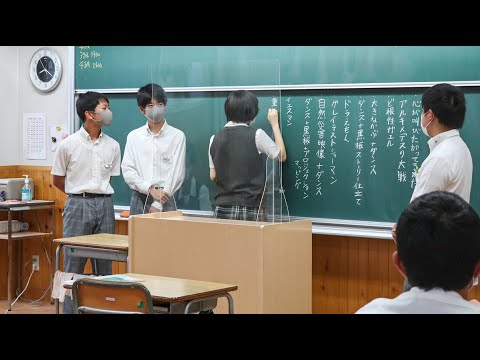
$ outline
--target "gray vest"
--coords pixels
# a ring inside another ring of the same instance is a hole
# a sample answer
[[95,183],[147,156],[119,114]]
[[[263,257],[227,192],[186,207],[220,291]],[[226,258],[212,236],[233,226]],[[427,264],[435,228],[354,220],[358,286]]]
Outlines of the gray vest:
[[215,167],[217,179],[216,183],[217,187],[217,193],[215,197],[215,205],[222,206],[228,206],[235,205],[251,207],[259,207],[265,183],[265,164],[266,156],[263,154],[259,154],[255,142],[255,137],[256,129],[244,126],[235,126],[233,127],[225,127],[215,136],[210,149],[213,162]]

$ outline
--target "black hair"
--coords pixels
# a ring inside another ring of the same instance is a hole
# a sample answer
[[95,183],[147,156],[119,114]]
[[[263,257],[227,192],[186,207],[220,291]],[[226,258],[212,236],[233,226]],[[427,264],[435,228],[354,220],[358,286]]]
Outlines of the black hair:
[[142,87],[137,91],[137,103],[139,107],[146,107],[146,105],[152,102],[152,99],[156,100],[159,103],[167,104],[167,96],[165,91],[162,87],[157,84],[153,83],[149,83]]
[[397,247],[399,257],[404,266],[409,283],[427,291],[433,288],[440,288],[446,291],[452,291],[464,289],[472,279],[475,267],[480,260],[480,218],[473,208],[457,194],[441,191],[435,191],[423,195],[415,199],[402,213],[397,224]]
[[230,93],[226,99],[224,107],[227,121],[231,121],[239,123],[246,123],[252,121],[257,115],[259,111],[258,100],[256,96],[252,93],[248,91],[244,90],[238,90]]
[[96,107],[102,102],[109,103],[108,97],[101,93],[89,91],[79,95],[76,103],[76,107],[77,113],[80,119],[84,122],[85,120],[85,112],[90,111],[94,112]]
[[422,96],[422,107],[424,112],[431,110],[438,119],[440,123],[446,126],[450,129],[461,129],[464,122],[466,110],[466,102],[465,97],[461,89],[455,86],[445,83],[437,84],[427,89]]

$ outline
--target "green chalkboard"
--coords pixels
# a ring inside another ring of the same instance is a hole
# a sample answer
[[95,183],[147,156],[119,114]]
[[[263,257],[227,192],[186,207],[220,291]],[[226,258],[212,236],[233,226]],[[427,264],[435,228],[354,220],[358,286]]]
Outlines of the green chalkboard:
[[170,46],[163,47],[87,46],[76,48],[76,89],[89,89],[136,88],[154,79],[167,87],[240,86],[268,85],[366,83],[480,80],[480,47],[430,46],[273,46]]
[[[253,91],[259,99],[261,109],[255,125],[272,134],[266,119],[267,108],[276,104],[280,112],[288,159],[283,165],[282,177],[287,205],[282,204],[282,213],[286,215],[287,207],[291,216],[388,222],[396,221],[400,213],[409,202],[413,189],[415,168],[420,165],[428,154],[427,138],[421,132],[419,124],[422,88],[401,88],[397,89],[374,89]],[[190,82],[184,71],[174,72],[169,82],[157,72],[153,80],[165,87],[278,84],[306,83],[311,69],[313,82],[371,82],[455,80],[479,80],[478,68],[469,61],[480,56],[480,48],[465,47],[460,54],[449,47],[432,47],[431,52],[423,52],[423,57],[415,57],[421,49],[413,47],[391,48],[404,56],[407,52],[412,57],[403,68],[398,64],[398,69],[406,78],[390,71],[395,61],[386,47],[346,48],[333,48],[333,53],[341,56],[341,64],[334,64],[333,58],[329,58],[330,69],[337,69],[338,74],[325,75],[312,70],[321,63],[325,65],[327,60],[317,60],[315,67],[309,59],[300,57],[319,50],[326,51],[327,47],[311,48],[271,48],[270,60],[262,48],[244,47],[245,53],[236,48],[207,47],[203,52],[196,48],[189,53],[185,47],[145,48],[138,50],[148,58],[158,56],[179,69],[194,60],[205,63],[202,83]],[[208,145],[210,136],[218,131],[226,122],[223,107],[228,92],[193,92],[188,91],[168,93],[167,121],[184,132],[187,139],[187,161],[198,184],[207,186],[213,199],[215,188],[209,178],[208,163]],[[117,54],[117,62],[108,56],[99,71],[78,70],[80,51],[77,47],[76,90],[95,89],[137,88],[152,80],[147,73],[141,76],[139,67],[149,68],[144,57],[135,58],[124,49],[94,47],[108,55]],[[471,201],[476,210],[480,212],[480,194],[474,190],[480,188],[480,179],[478,175],[480,147],[476,134],[480,133],[480,88],[464,88],[467,99],[467,117],[461,134],[471,150],[474,163],[474,172]],[[113,124],[105,131],[119,141],[123,154],[127,133],[147,122],[136,105],[135,94],[108,94],[114,116]],[[129,205],[131,192],[121,176],[112,179],[115,205]],[[249,73],[255,70],[247,64],[236,73],[223,71],[230,65],[221,62],[236,58],[265,64],[257,68],[257,78]],[[128,66],[138,65],[138,69],[132,72],[140,77],[135,81],[134,75],[119,76],[125,62],[121,54],[129,57]],[[218,59],[216,68],[228,78],[215,76],[214,51],[230,56]],[[360,59],[360,55],[377,54],[368,61]],[[278,68],[291,70],[283,72],[278,76]],[[373,68],[377,69],[379,75],[373,76]],[[305,66],[301,72],[299,65],[303,61]],[[426,69],[429,62],[433,69]],[[251,53],[258,55],[252,60]],[[442,52],[445,58],[437,57]],[[288,60],[287,53],[294,57]]]

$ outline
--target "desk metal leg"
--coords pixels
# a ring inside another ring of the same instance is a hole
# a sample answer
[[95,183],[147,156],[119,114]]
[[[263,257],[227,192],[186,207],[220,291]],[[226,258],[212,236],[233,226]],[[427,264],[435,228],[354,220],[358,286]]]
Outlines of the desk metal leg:
[[23,243],[21,239],[18,239],[15,243],[16,247],[17,269],[17,281],[15,294],[15,298],[20,294],[22,290],[21,287],[21,281],[23,272],[22,265],[22,258],[23,250],[22,252]]
[[12,303],[11,294],[11,281],[13,269],[13,263],[12,259],[13,255],[13,249],[12,251],[13,246],[11,236],[11,230],[12,215],[11,211],[8,211],[8,245],[8,264],[7,285],[7,310],[11,312],[11,301]]
[[227,298],[229,306],[229,314],[234,314],[234,307],[233,300],[232,296],[228,293],[226,293],[225,296]]
[[[60,252],[63,247],[63,245],[61,244],[59,244],[56,250],[56,262],[55,267],[56,271],[59,270],[60,260]],[[59,299],[55,299],[55,308],[56,314],[59,314]],[[52,285],[52,291],[53,289],[53,283]]]
[[[50,234],[51,232],[50,239],[50,257],[53,262],[53,249],[54,245],[53,241],[54,233],[54,226],[55,204],[53,204],[49,213],[50,219]],[[51,291],[53,292],[54,270],[54,268],[52,264],[50,264],[51,280]],[[52,295],[50,300],[51,304],[54,304],[54,301]]]
[[220,295],[203,298],[195,299],[188,301],[188,302],[185,307],[184,314],[188,314],[190,309],[191,305],[198,302],[201,302],[213,299],[217,299],[222,297],[226,297],[228,301],[229,305],[229,314],[234,314],[234,309],[233,300],[232,296],[228,293],[224,293],[226,294],[220,294]]
[[13,244],[11,239],[8,239],[8,264],[7,285],[7,310],[11,312],[11,301],[12,303],[11,294],[11,275],[13,271],[12,267],[12,248]]

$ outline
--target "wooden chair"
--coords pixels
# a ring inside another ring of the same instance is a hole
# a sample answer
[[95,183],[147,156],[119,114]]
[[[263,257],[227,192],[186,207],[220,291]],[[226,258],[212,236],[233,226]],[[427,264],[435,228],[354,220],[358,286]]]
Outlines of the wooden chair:
[[72,286],[72,292],[74,311],[75,314],[87,313],[100,314],[153,314],[153,306],[152,297],[149,290],[142,283],[110,281],[87,278],[83,278],[75,281]]

